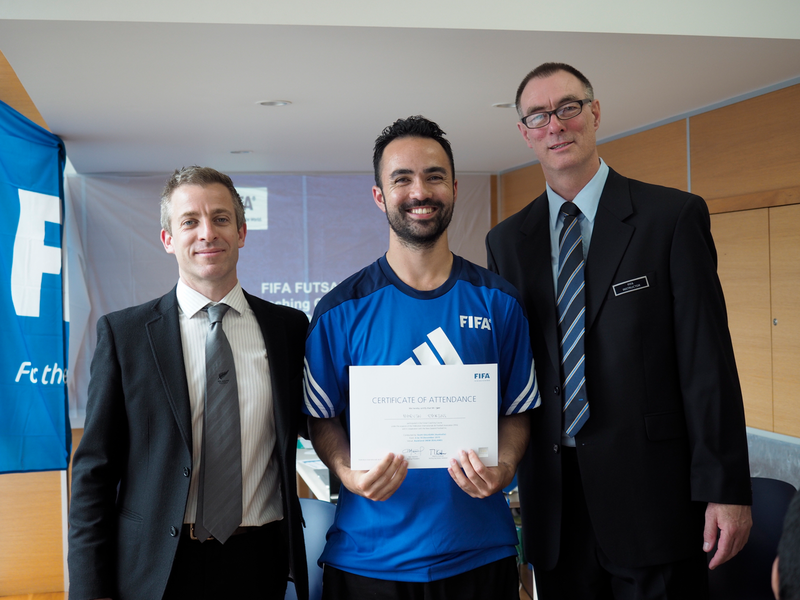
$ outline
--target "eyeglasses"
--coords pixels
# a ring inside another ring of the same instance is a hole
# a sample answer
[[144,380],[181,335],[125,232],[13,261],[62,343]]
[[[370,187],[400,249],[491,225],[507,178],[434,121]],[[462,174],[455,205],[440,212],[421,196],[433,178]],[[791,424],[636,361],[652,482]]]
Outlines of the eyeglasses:
[[560,106],[556,109],[552,111],[543,111],[537,112],[527,115],[520,120],[528,129],[535,129],[547,126],[550,122],[552,114],[554,115],[561,121],[569,120],[578,116],[582,111],[583,106],[592,102],[590,98],[576,101],[571,101]]

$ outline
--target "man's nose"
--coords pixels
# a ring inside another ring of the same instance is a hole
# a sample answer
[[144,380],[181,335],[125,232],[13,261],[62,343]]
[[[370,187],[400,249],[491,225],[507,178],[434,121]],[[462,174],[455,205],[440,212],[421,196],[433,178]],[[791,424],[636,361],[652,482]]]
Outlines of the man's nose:
[[549,131],[554,133],[565,130],[565,122],[558,118],[556,114],[552,114],[549,122],[547,126],[548,130]]
[[419,178],[414,180],[411,191],[412,198],[417,199],[426,199],[430,197],[430,188],[427,181],[423,178]]
[[199,234],[201,239],[206,240],[212,240],[216,239],[217,235],[216,228],[213,222],[209,221],[201,221],[199,228]]

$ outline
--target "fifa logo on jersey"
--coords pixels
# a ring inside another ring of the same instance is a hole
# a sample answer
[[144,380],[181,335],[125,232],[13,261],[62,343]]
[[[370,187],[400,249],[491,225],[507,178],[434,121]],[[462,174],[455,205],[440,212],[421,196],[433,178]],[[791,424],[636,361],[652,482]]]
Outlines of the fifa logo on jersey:
[[460,323],[460,327],[463,328],[480,329],[491,330],[491,318],[468,315],[459,315]]

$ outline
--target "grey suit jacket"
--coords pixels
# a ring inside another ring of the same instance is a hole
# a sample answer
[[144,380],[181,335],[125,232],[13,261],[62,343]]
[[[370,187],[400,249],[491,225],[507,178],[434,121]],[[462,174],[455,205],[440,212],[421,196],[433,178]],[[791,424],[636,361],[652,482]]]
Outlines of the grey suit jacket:
[[[106,597],[118,599],[157,600],[163,596],[177,547],[188,495],[192,464],[191,414],[182,348],[175,288],[161,298],[102,317],[97,324],[98,342],[92,362],[84,435],[75,454],[70,514],[69,549],[70,599],[77,600]],[[300,507],[296,492],[295,462],[298,425],[301,419],[303,353],[308,320],[302,312],[267,302],[244,293],[261,327],[269,357],[276,436],[274,459],[279,461],[284,513],[289,532],[290,570],[300,599],[308,598],[307,572]]]

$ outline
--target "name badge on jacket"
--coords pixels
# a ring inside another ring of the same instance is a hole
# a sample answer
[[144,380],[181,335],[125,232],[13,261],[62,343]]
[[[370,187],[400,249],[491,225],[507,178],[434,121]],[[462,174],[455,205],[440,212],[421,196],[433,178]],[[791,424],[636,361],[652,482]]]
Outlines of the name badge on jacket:
[[647,276],[643,276],[616,284],[612,286],[615,296],[619,296],[628,293],[645,289],[649,287]]

